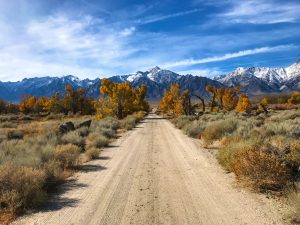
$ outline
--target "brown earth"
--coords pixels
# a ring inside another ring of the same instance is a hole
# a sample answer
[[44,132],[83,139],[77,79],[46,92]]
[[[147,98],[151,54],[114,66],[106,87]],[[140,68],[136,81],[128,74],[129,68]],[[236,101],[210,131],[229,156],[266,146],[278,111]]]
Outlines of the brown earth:
[[151,113],[145,121],[132,131],[126,133],[114,142],[112,146],[102,151],[100,159],[84,164],[81,171],[61,187],[61,193],[52,196],[48,205],[37,212],[33,212],[20,218],[11,224],[17,225],[62,224],[84,225],[101,224],[111,225],[130,224],[136,225],[161,224],[169,225],[200,224],[206,225],[249,224],[261,225],[284,224],[278,202],[273,199],[268,199],[264,196],[247,191],[237,187],[232,174],[226,174],[218,164],[213,156],[206,149],[202,149],[198,140],[194,140],[186,136],[169,122]]

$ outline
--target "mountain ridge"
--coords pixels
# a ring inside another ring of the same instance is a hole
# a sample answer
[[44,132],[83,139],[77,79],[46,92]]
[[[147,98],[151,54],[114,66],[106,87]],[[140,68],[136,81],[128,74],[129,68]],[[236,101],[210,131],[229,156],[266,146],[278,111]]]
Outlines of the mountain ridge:
[[[209,96],[204,87],[209,84],[220,87],[240,86],[242,91],[250,95],[261,95],[270,93],[287,92],[300,90],[300,59],[297,62],[286,68],[281,67],[277,68],[263,67],[239,67],[230,73],[213,78],[190,75],[181,75],[172,71],[160,68],[156,66],[146,71],[138,71],[134,73],[126,75],[117,75],[107,78],[114,82],[120,83],[123,82],[130,82],[132,86],[137,87],[144,83],[147,85],[148,89],[147,99],[160,99],[165,89],[169,88],[170,83],[179,83],[181,89],[188,89],[193,93],[207,97]],[[81,79],[73,75],[66,75],[61,77],[55,77],[47,76],[41,77],[25,78],[20,81],[12,82],[0,82],[0,98],[9,101],[16,102],[20,101],[22,95],[33,95],[37,97],[44,96],[49,96],[54,94],[58,91],[64,93],[64,86],[71,85],[75,88],[83,88],[87,89],[87,94],[95,98],[100,97],[99,89],[101,82],[101,78],[91,79],[87,78]]]

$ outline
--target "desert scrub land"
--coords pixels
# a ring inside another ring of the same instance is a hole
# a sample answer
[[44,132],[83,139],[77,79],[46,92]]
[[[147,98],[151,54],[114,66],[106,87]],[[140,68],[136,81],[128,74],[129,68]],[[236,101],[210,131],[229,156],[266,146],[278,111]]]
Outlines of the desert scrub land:
[[246,185],[251,187],[260,192],[285,196],[294,195],[298,191],[300,158],[300,110],[290,110],[278,111],[272,110],[267,114],[258,114],[239,113],[234,111],[228,112],[211,113],[207,112],[199,116],[182,116],[172,119],[172,121],[176,127],[183,130],[188,136],[201,139],[203,146],[210,149],[216,149],[215,153],[218,161],[226,171],[234,173],[239,181]]
[[[108,146],[110,142],[118,136],[118,133],[134,128],[137,123],[146,115],[140,112],[128,116],[121,120],[111,117],[107,117],[100,120],[96,120],[91,116],[66,116],[62,114],[52,114],[47,116],[18,114],[14,115],[1,115],[0,118],[0,218],[0,224],[6,224],[15,216],[29,209],[35,208],[45,203],[48,197],[48,193],[54,191],[56,186],[64,182],[75,171],[80,169],[80,165],[87,161],[97,158],[101,152],[101,148]],[[66,124],[71,121],[75,128],[64,133],[60,132],[60,125]],[[89,120],[92,120],[89,127]]]

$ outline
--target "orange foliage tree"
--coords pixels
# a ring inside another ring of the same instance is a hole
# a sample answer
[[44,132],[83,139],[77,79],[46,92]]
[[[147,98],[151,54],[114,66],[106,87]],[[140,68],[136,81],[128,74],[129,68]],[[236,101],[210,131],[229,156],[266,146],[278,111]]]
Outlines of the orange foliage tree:
[[[217,88],[211,85],[207,85],[205,90],[212,94],[211,106],[210,108],[211,111],[218,110],[218,111],[224,109],[228,111],[234,110],[236,106],[238,101],[238,95],[240,91],[239,87],[223,88]],[[217,107],[217,108],[214,107],[218,106]]]
[[236,110],[238,112],[244,112],[248,113],[251,112],[251,104],[250,100],[248,96],[244,94],[241,94],[239,98],[238,105],[237,103]]
[[240,91],[241,90],[237,87],[233,87],[231,88],[226,88],[224,89],[224,93],[222,97],[222,100],[223,108],[228,111],[234,110],[237,105],[238,101],[238,95]]

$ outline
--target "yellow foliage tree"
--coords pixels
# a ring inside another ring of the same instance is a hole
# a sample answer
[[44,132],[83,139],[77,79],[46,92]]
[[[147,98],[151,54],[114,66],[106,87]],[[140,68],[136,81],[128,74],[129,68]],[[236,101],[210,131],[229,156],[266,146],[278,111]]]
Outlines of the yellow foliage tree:
[[248,96],[244,94],[241,94],[239,98],[238,105],[237,103],[236,110],[238,112],[244,112],[248,113],[251,112],[251,104],[250,100]]
[[162,98],[159,104],[158,109],[164,113],[169,114],[173,116],[178,116],[183,114],[187,115],[191,115],[193,110],[193,108],[191,104],[191,96],[189,91],[187,90],[183,91],[183,93],[181,93],[179,84],[171,84],[169,90],[165,90]]
[[116,114],[114,104],[110,98],[107,98],[101,97],[95,102],[96,114],[96,119],[99,120],[106,117],[111,116],[117,115]]
[[[108,107],[113,107],[115,114],[117,118],[121,119],[134,112],[139,111],[149,111],[149,105],[145,99],[147,91],[146,85],[143,85],[139,88],[133,88],[129,82],[121,83],[114,83],[107,79],[103,79],[101,83],[100,90],[101,94],[108,96],[110,102],[113,103]],[[104,110],[106,109],[101,109]]]
[[182,101],[181,97],[180,88],[178,84],[171,84],[169,90],[165,90],[164,93],[164,94],[159,104],[158,109],[162,111],[164,113],[166,113],[174,115],[179,115],[183,114],[183,110]]
[[263,98],[262,98],[260,103],[258,105],[258,109],[257,107],[258,112],[264,112],[266,115],[268,112],[268,108],[267,110],[268,104],[268,99],[269,98],[265,97]]

